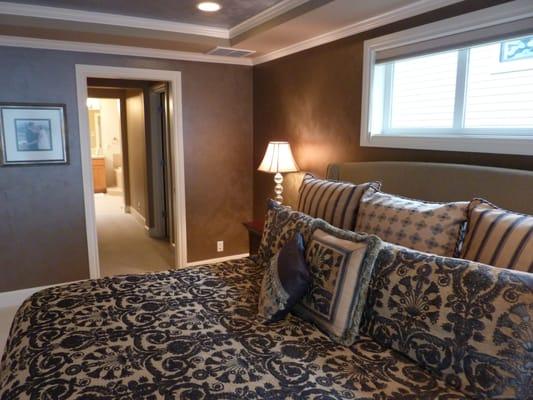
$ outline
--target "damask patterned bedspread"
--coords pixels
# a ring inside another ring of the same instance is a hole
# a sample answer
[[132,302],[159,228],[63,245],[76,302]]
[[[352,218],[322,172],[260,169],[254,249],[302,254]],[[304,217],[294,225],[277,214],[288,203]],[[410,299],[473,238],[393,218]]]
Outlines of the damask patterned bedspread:
[[23,304],[16,315],[0,368],[0,399],[262,399],[459,399],[465,396],[445,388],[442,383],[398,353],[382,347],[367,337],[362,337],[350,348],[336,344],[311,324],[292,316],[275,324],[265,325],[256,317],[258,292],[263,269],[247,258],[225,263],[145,275],[133,275],[85,281],[44,290],[34,295]]

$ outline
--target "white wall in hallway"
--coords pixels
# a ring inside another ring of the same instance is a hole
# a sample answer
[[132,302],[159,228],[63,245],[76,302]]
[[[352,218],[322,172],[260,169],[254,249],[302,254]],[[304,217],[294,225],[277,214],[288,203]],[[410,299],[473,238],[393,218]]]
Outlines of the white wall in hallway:
[[115,171],[114,169],[122,165],[121,132],[120,101],[119,99],[100,99],[101,132],[102,134],[102,146],[103,154],[105,158],[107,187],[117,186]]

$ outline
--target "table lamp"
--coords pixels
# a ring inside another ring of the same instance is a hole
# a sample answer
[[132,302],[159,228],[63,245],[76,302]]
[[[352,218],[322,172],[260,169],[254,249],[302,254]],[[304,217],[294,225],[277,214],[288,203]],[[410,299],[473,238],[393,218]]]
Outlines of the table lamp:
[[275,192],[275,200],[281,204],[283,201],[282,192],[283,194],[283,186],[282,188],[283,177],[281,173],[298,171],[299,169],[294,159],[288,142],[276,141],[271,141],[268,145],[265,155],[258,169],[260,171],[271,173],[275,173],[274,179],[275,185],[274,194]]

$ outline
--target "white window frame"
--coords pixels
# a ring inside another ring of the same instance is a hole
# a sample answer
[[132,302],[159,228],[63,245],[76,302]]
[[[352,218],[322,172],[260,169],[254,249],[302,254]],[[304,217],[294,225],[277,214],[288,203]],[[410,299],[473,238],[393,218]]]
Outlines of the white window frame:
[[[365,41],[363,59],[362,99],[360,145],[364,147],[378,147],[475,152],[503,154],[533,155],[533,129],[513,129],[511,136],[508,129],[461,129],[461,134],[455,129],[388,129],[384,127],[384,134],[371,134],[369,121],[371,117],[370,102],[375,61],[378,52],[393,48],[404,46],[452,35],[528,18],[533,17],[533,2],[529,0],[518,0],[511,2],[403,31]],[[461,89],[459,86],[456,90],[456,99],[461,98],[464,102],[464,96],[457,96]],[[461,102],[456,102],[455,107],[463,108]],[[460,121],[454,121],[454,127],[458,126]],[[502,137],[497,136],[501,131]],[[461,113],[454,113],[455,117]]]

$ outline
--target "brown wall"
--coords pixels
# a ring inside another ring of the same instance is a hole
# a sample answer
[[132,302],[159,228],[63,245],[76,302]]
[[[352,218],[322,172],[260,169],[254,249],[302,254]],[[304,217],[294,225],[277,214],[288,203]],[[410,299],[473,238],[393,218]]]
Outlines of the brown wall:
[[[69,165],[20,166],[0,168],[0,292],[83,279],[89,277],[85,229],[75,73],[75,64],[90,64],[181,71],[183,106],[188,253],[188,261],[193,261],[247,252],[247,233],[240,223],[252,217],[252,67],[228,65],[34,49],[0,47],[0,102],[65,103],[66,107]],[[225,253],[216,253],[216,240],[225,240]]]
[[[254,168],[258,167],[269,140],[288,140],[301,169],[324,175],[328,164],[332,162],[394,160],[428,161],[485,165],[533,170],[533,156],[496,155],[476,153],[431,151],[361,147],[359,143],[361,111],[362,61],[364,40],[431,22],[500,3],[505,1],[483,1],[471,0],[344,39],[254,67]],[[271,175],[254,171],[254,218],[263,218],[266,201],[273,189],[273,179]]]
[[[198,239],[188,241],[189,261],[248,252],[247,233],[241,222],[252,219],[252,194],[253,182],[252,149],[253,138],[252,107],[252,74],[249,68],[230,66],[223,66],[219,69],[204,63],[199,63],[195,69],[198,79],[189,79],[184,82],[184,100],[188,103],[187,111],[184,115],[184,130],[189,133],[185,138],[184,147],[185,151],[187,207],[187,230],[189,237]],[[225,241],[225,251],[221,254],[216,252],[216,238]],[[189,94],[201,92],[211,95],[185,97]]]
[[[128,152],[129,184],[130,202],[129,206],[137,211],[146,221],[148,214],[147,164],[147,155],[144,106],[144,94],[142,90],[132,89],[126,90],[126,99],[125,103],[126,111],[127,140]],[[149,221],[144,222],[149,224]]]

